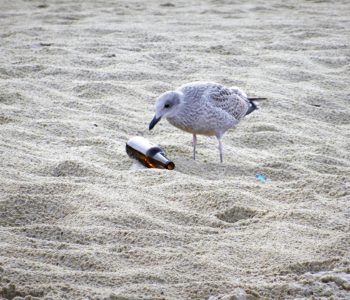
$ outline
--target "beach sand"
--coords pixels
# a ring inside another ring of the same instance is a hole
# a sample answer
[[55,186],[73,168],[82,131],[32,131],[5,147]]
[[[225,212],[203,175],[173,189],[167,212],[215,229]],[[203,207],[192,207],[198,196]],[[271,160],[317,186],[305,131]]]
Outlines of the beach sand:
[[[241,1],[16,1],[2,0],[0,15],[0,178],[0,298],[15,299],[126,299],[350,299],[350,240],[349,235],[350,201],[350,6],[348,1]],[[154,114],[154,103],[158,95],[188,82],[201,80],[239,86],[251,96],[268,97],[261,107],[224,136],[224,163],[220,165],[216,138],[198,136],[197,161],[192,161],[192,136],[175,128],[163,120],[149,133],[148,125]],[[125,143],[131,136],[143,136],[162,147],[177,166],[174,171],[137,168],[125,153]],[[255,178],[256,173],[264,173],[270,180],[262,182]]]

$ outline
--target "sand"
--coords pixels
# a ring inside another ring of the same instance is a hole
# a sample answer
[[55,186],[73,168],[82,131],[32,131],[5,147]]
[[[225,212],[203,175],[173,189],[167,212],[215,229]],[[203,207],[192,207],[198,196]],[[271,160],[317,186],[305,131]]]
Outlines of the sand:
[[[11,299],[265,299],[350,299],[350,241],[349,237],[350,163],[350,6],[348,1],[207,1],[16,1],[2,0],[0,14],[0,181],[0,298]],[[197,161],[192,160],[191,135],[175,128],[163,120],[149,133],[148,126],[154,112],[154,101],[159,94],[189,81],[208,80],[241,87],[251,96],[269,97],[259,111],[251,115],[223,137],[225,163],[219,164],[216,138],[198,136]],[[174,171],[137,168],[125,153],[125,143],[131,136],[143,136],[163,147],[176,166]],[[263,183],[254,177],[259,171],[271,179]]]

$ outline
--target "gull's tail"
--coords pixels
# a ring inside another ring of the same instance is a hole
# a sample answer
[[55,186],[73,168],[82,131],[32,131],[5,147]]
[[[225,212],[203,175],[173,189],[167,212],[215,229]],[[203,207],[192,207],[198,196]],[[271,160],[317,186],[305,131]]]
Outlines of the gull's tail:
[[268,99],[266,98],[256,97],[258,98],[248,98],[249,103],[250,105],[248,110],[246,114],[247,115],[248,115],[254,111],[258,109],[258,107],[254,101],[262,101]]

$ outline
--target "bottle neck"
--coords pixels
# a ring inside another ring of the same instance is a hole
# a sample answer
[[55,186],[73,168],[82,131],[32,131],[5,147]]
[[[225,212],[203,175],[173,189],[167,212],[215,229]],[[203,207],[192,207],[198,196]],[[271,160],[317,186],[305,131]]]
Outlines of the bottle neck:
[[157,161],[165,168],[171,170],[173,170],[175,166],[173,162],[166,158],[162,152],[157,152],[156,154],[152,156],[153,159]]

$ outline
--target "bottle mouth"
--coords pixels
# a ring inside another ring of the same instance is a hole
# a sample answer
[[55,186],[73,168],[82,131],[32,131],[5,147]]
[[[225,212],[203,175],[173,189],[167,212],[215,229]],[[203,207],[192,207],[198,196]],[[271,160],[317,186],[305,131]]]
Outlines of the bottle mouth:
[[166,168],[169,170],[173,170],[175,168],[175,164],[171,161],[167,164],[166,163]]

